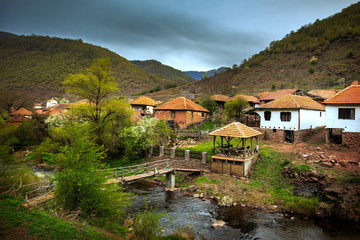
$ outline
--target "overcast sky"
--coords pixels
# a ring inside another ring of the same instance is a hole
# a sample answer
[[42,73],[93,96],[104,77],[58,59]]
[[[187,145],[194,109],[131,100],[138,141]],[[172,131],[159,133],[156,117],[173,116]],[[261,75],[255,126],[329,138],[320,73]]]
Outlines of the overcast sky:
[[286,34],[318,19],[322,19],[339,12],[344,8],[358,1],[346,0],[184,0],[179,1],[171,0],[1,0],[0,9],[0,30],[17,34],[28,35],[32,34],[54,36],[65,38],[82,39],[86,42],[107,48],[130,60],[140,60],[155,59],[165,64],[181,70],[207,70],[235,64],[240,64],[242,60],[255,54],[267,47],[271,41],[283,38]]

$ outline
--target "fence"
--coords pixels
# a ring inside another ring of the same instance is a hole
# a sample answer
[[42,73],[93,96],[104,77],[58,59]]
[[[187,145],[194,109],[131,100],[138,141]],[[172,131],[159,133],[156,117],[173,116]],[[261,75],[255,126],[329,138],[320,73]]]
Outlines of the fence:
[[[175,156],[182,157],[186,157],[186,151],[189,151],[189,157],[191,158],[198,159],[204,161],[204,152],[200,151],[196,151],[192,150],[182,149],[176,148],[175,151]],[[150,149],[150,153],[152,152],[152,156],[159,156],[161,152],[160,147],[161,146],[156,146],[158,147],[153,147],[153,150],[151,151]],[[172,152],[172,148],[164,148],[163,154],[169,156],[171,156],[172,155],[171,150]],[[211,155],[206,152],[205,153],[206,160],[210,160],[211,159]]]

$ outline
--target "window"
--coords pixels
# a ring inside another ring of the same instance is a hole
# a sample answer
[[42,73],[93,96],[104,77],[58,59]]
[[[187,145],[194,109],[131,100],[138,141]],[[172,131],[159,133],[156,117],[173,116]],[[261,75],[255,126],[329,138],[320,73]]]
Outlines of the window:
[[205,118],[205,113],[201,113],[201,117],[204,118]]
[[193,112],[191,112],[191,117],[193,120]]
[[322,116],[322,112],[320,112],[320,118]]
[[281,111],[280,116],[281,121],[285,121],[289,122],[291,119],[291,112],[282,112]]
[[265,111],[264,115],[265,121],[270,121],[271,117],[271,112],[269,111]]
[[171,118],[175,118],[175,111],[171,111]]
[[346,119],[355,120],[355,108],[339,108],[338,115],[338,119]]

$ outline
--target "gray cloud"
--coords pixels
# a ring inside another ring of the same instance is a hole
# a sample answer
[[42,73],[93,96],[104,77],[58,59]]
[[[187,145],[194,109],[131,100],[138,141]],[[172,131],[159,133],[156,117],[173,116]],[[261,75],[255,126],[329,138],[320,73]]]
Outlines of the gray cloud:
[[[196,70],[200,67],[214,68],[221,66],[230,66],[235,63],[239,64],[241,60],[248,57],[265,48],[270,41],[279,39],[279,33],[284,35],[291,30],[297,30],[291,27],[283,28],[276,23],[280,21],[279,15],[288,18],[292,15],[296,15],[296,9],[290,9],[286,1],[276,1],[270,5],[266,2],[226,1],[187,1],[177,2],[169,0],[159,0],[155,1],[143,0],[116,1],[74,0],[53,1],[49,0],[4,0],[0,12],[0,30],[12,32],[19,34],[36,34],[75,38],[82,38],[87,42],[106,47],[129,59],[157,59],[176,68],[190,70],[189,66]],[[308,9],[305,2],[300,5],[294,2],[299,8]],[[283,21],[284,26],[291,25],[291,21]],[[266,6],[270,6],[271,13],[266,12]],[[337,5],[332,0],[330,6]],[[294,19],[294,23],[302,20]],[[316,8],[314,1],[312,7]],[[309,22],[305,21],[302,25]]]

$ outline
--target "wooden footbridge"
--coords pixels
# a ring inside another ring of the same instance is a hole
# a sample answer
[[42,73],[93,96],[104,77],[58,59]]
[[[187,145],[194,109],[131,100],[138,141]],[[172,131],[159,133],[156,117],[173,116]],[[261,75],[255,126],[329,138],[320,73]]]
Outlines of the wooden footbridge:
[[130,182],[159,175],[166,175],[166,188],[175,188],[175,176],[176,172],[188,172],[199,173],[208,172],[209,170],[200,165],[201,163],[196,164],[195,160],[192,161],[186,160],[163,159],[155,161],[136,165],[106,169],[98,170],[99,171],[104,171],[109,179],[107,182],[108,184],[113,183],[123,183]]

